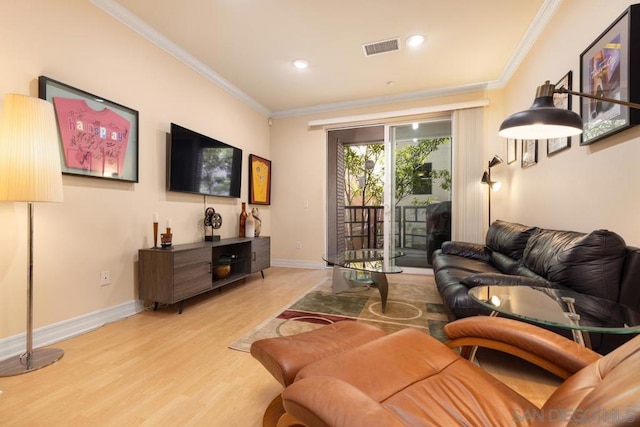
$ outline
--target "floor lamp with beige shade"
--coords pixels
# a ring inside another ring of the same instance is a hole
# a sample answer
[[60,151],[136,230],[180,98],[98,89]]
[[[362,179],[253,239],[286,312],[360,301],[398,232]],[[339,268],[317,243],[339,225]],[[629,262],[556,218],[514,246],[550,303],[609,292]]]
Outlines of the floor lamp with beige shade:
[[33,202],[62,202],[63,192],[58,136],[53,105],[46,101],[37,98],[15,94],[7,94],[4,99],[0,123],[0,201],[27,202],[28,214],[27,299],[26,352],[0,362],[0,376],[7,376],[23,374],[49,365],[60,359],[64,354],[63,350],[50,348],[33,350],[33,215],[34,211]]

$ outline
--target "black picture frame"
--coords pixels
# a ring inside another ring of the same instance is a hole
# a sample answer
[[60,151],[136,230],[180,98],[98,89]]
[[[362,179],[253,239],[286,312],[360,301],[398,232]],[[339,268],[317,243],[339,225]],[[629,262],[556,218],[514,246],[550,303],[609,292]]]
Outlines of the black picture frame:
[[507,151],[506,149],[507,154],[506,158],[507,160],[507,164],[509,164],[513,163],[517,161],[517,141],[518,140],[509,138],[508,140],[507,138]]
[[538,160],[538,140],[522,140],[522,149],[521,168],[527,168],[537,164]]
[[[550,156],[571,147],[571,137],[564,137],[562,138],[552,138],[547,140],[547,156]],[[572,98],[570,94],[564,93],[554,93],[553,100],[555,107],[567,110],[572,110]],[[556,83],[555,88],[564,88],[568,90],[572,90],[572,71],[570,70]]]
[[138,111],[82,90],[73,87],[45,76],[39,76],[39,98],[53,103],[59,132],[61,164],[63,174],[75,175],[137,183],[139,178],[139,118]]
[[249,204],[270,205],[271,185],[271,178],[272,170],[271,161],[253,154],[249,154]]
[[[580,92],[626,101],[635,102],[640,101],[640,64],[637,59],[640,47],[640,5],[632,5],[619,16],[580,56]],[[640,123],[640,110],[616,104],[581,97],[580,110],[583,122],[583,132],[580,145],[587,145],[627,129]]]

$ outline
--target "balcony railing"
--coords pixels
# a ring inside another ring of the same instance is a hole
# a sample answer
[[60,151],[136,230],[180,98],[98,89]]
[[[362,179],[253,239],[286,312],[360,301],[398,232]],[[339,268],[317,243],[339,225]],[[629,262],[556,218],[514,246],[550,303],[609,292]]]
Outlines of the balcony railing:
[[344,223],[345,229],[345,249],[349,250],[358,249],[381,249],[383,246],[383,215],[384,211],[382,206],[345,206],[345,219]]
[[[412,249],[418,252],[423,251],[431,264],[431,256],[434,250],[440,248],[443,242],[451,239],[450,202],[442,202],[424,206],[402,206],[396,207],[395,216],[396,220],[394,241],[396,249]],[[383,206],[345,206],[345,249],[349,250],[358,249],[383,249],[383,231]]]

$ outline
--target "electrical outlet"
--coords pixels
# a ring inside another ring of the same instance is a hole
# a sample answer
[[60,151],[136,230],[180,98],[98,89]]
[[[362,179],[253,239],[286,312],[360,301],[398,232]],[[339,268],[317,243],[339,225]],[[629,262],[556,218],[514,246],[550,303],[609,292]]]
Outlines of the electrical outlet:
[[302,242],[298,241],[296,243],[296,249],[301,249],[302,247]]
[[101,273],[100,280],[100,285],[102,286],[109,285],[110,283],[110,271],[104,271]]

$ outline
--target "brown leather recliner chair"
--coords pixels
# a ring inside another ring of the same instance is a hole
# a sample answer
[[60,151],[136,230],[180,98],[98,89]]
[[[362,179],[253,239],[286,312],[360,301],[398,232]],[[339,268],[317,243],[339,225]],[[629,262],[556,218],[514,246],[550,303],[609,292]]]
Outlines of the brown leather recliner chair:
[[293,383],[287,386],[281,396],[286,413],[277,426],[342,426],[346,427],[445,426],[621,426],[640,425],[640,337],[635,338],[613,352],[603,357],[560,336],[528,324],[508,319],[477,316],[450,323],[446,327],[450,347],[479,345],[503,350],[522,356],[563,376],[569,376],[540,409],[535,405],[442,343],[415,329],[406,329],[374,340],[342,353],[324,358],[301,369]]

